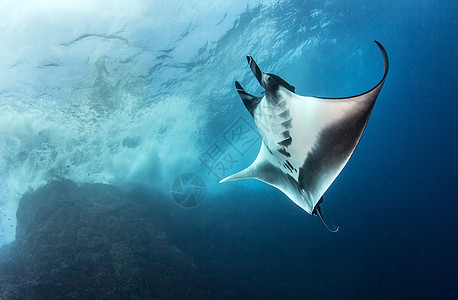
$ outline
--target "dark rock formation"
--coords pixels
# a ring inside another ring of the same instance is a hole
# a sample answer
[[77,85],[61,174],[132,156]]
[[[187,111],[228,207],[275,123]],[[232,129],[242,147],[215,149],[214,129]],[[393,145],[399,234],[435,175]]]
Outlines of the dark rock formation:
[[98,184],[88,184],[80,185],[67,181],[53,181],[33,193],[25,195],[20,201],[17,216],[16,241],[0,250],[0,298],[5,299],[178,299],[201,299],[210,297],[209,281],[202,270],[190,258],[171,243],[166,233],[158,228],[151,211],[147,206],[126,196],[113,186]]

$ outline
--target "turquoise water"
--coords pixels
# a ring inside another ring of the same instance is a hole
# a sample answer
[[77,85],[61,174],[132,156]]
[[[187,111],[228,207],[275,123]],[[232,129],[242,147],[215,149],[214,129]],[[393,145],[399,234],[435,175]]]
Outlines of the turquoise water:
[[[202,260],[219,257],[231,264],[244,263],[246,268],[224,271],[228,278],[252,274],[245,284],[257,291],[266,285],[266,291],[295,298],[302,296],[301,281],[314,277],[318,289],[333,288],[369,294],[381,290],[388,297],[418,295],[424,290],[430,295],[444,295],[456,276],[457,224],[456,167],[457,133],[456,105],[457,91],[457,4],[452,1],[267,1],[85,1],[56,3],[48,1],[17,1],[0,4],[3,17],[0,21],[0,222],[0,245],[14,241],[18,201],[23,193],[37,189],[52,179],[64,178],[80,182],[109,183],[125,189],[138,186],[168,194],[177,176],[189,172],[200,175],[205,184],[205,199],[194,208],[181,213],[191,229],[181,240],[181,247]],[[361,93],[373,87],[382,77],[383,63],[373,39],[384,44],[390,59],[390,71],[360,144],[349,163],[325,195],[324,213],[342,227],[336,236],[328,233],[317,218],[311,217],[273,188],[254,181],[218,184],[219,179],[242,169],[253,161],[261,144],[251,118],[233,87],[234,80],[242,81],[247,91],[260,96],[261,88],[247,66],[245,56],[252,55],[264,71],[277,74],[296,87],[296,92],[303,96],[341,97]],[[203,217],[219,222],[212,245],[198,242],[210,224],[194,222]],[[234,146],[228,136],[234,126],[241,126],[250,133],[248,144]],[[211,159],[211,153],[229,154],[223,168]],[[236,226],[236,234],[223,224],[237,224],[238,220],[252,227]]]

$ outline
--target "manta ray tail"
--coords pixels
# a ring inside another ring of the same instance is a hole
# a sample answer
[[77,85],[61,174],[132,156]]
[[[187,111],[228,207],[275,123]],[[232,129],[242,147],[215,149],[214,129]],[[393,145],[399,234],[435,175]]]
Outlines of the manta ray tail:
[[317,204],[315,208],[313,213],[314,215],[318,215],[327,229],[331,232],[335,233],[336,232],[339,230],[339,226],[335,227],[332,229],[327,225],[322,215],[320,206],[319,206],[323,201],[323,197],[321,197],[321,198]]
[[325,226],[329,231],[334,233],[338,231],[340,227],[339,226],[335,227],[332,229],[328,226],[324,220],[322,215],[321,212],[320,208],[318,206],[317,212],[320,218]]

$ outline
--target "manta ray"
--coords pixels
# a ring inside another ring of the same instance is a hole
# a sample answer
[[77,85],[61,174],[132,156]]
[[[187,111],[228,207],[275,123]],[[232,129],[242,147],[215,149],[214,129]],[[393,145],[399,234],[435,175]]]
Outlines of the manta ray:
[[375,41],[381,51],[384,61],[384,75],[378,84],[370,90],[355,96],[339,98],[331,98],[300,96],[295,93],[295,88],[277,75],[262,72],[252,57],[247,55],[248,63],[254,75],[265,91],[263,97],[257,97],[247,93],[238,81],[235,81],[235,87],[245,106],[253,118],[262,139],[261,147],[257,157],[251,165],[245,169],[222,180],[220,183],[244,179],[256,179],[279,189],[301,208],[311,215],[318,215],[329,230],[335,232],[338,228],[329,228],[326,224],[321,213],[320,205],[323,201],[323,195],[345,166],[354,152],[361,138],[378,95],[385,81],[389,65],[387,53],[384,48],[379,42]]

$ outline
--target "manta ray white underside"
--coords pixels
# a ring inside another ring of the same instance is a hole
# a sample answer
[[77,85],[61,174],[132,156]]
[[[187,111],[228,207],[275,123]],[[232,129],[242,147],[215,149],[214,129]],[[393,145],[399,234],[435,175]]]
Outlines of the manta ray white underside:
[[250,178],[259,180],[277,188],[287,195],[290,199],[309,214],[318,215],[322,218],[319,205],[323,200],[323,195],[347,163],[354,151],[360,139],[365,128],[377,97],[385,81],[389,66],[387,54],[382,45],[375,41],[382,53],[385,66],[384,75],[380,82],[372,89],[359,95],[345,98],[332,98],[306,97],[295,94],[295,88],[276,75],[263,73],[252,58],[248,56],[248,62],[253,73],[265,90],[265,95],[261,97],[256,97],[247,93],[238,82],[235,82],[237,90],[246,107],[251,114],[262,138],[262,144],[258,155],[254,162],[244,170],[220,181],[225,182]]

